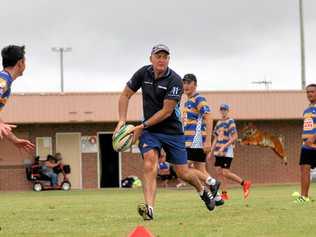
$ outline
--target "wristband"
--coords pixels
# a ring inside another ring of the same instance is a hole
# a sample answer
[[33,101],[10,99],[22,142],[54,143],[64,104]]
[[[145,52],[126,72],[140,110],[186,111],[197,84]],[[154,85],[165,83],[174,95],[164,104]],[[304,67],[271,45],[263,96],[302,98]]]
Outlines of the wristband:
[[141,124],[143,124],[144,128],[148,128],[149,126],[148,122],[146,121],[145,121]]

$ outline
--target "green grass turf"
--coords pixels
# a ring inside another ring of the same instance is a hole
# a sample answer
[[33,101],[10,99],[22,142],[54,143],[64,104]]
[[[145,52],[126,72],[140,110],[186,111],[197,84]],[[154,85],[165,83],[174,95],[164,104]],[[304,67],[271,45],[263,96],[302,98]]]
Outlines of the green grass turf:
[[[270,186],[268,187],[253,187],[249,200],[243,201],[241,188],[235,188],[230,190],[231,199],[225,205],[212,212],[208,212],[194,190],[187,190],[159,189],[157,197],[157,204],[155,210],[155,220],[151,222],[145,222],[136,214],[136,205],[143,200],[141,190],[124,190],[112,189],[96,191],[73,191],[69,192],[55,191],[48,191],[39,193],[31,192],[0,192],[0,236],[40,236],[45,237],[56,236],[79,237],[102,236],[126,236],[138,225],[142,225],[149,229],[156,237],[170,236],[174,237],[183,236],[263,236],[316,236],[316,201],[303,205],[293,204],[292,192],[298,190],[298,186]],[[311,186],[311,195],[316,194],[316,183]]]

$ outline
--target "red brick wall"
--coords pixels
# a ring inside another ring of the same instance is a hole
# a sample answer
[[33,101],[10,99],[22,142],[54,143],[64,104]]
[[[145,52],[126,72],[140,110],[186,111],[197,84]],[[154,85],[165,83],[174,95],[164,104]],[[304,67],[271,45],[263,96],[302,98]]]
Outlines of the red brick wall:
[[131,153],[127,152],[126,153],[124,152],[122,156],[122,176],[123,178],[129,176],[134,175],[140,178],[144,177],[143,176],[143,162],[141,156],[138,154]]
[[[285,147],[288,154],[288,166],[281,165],[281,161],[276,156],[270,149],[251,146],[243,146],[237,145],[235,157],[232,166],[232,170],[244,178],[251,179],[255,183],[287,183],[299,181],[299,169],[298,165],[300,146],[300,138],[302,122],[298,121],[259,121],[253,123],[263,130],[273,133],[285,135]],[[23,165],[23,160],[32,158],[26,154],[21,152],[5,141],[0,141],[0,190],[26,190],[31,189],[31,185],[26,181]],[[53,149],[55,146],[55,134],[58,132],[80,132],[84,135],[96,135],[98,131],[110,131],[114,129],[114,124],[46,124],[44,125],[20,125],[15,132],[35,142],[36,137],[43,136],[49,136],[53,138]],[[97,188],[97,152],[90,154],[82,154],[82,168],[83,188]],[[142,160],[139,156],[139,154],[123,153],[122,158],[122,178],[132,174],[142,178]],[[243,121],[236,124],[239,130],[244,126]],[[211,173],[215,174],[211,163],[210,168]]]
[[[23,162],[25,159],[32,160],[33,157],[15,148],[12,144],[7,141],[1,140],[0,143],[0,191],[7,190],[31,190],[31,184],[26,179],[25,174],[25,170],[23,166]],[[98,133],[96,132],[113,130],[115,124],[36,124],[32,125],[19,125],[15,132],[18,135],[28,139],[35,143],[37,137],[41,137],[45,136],[52,137],[53,149],[53,153],[55,153],[55,135],[59,132],[81,132],[81,135],[95,135]],[[82,153],[82,174],[83,188],[98,188],[97,179],[97,153]]]
[[82,176],[83,188],[86,189],[97,188],[98,186],[98,181],[97,162],[97,154],[93,153],[85,153],[83,154],[82,155]]
[[[275,155],[273,151],[268,148],[264,148],[253,146],[245,146],[237,145],[235,151],[235,157],[231,166],[231,170],[243,178],[250,179],[255,183],[267,184],[270,183],[291,183],[299,181],[299,168],[298,164],[299,158],[301,140],[300,139],[302,122],[298,121],[258,121],[253,123],[260,129],[278,135],[285,135],[285,149],[288,154],[288,165],[284,166],[279,158]],[[122,164],[122,176],[125,177],[129,175],[136,175],[142,178],[142,160],[137,154],[123,153]],[[213,165],[214,161],[209,164],[209,170],[212,175],[216,176]],[[239,131],[246,123],[244,122],[237,122],[237,127]]]
[[[9,191],[18,190],[27,190],[31,189],[31,185],[26,179],[26,172],[23,163],[24,159],[32,159],[32,156],[18,149],[12,144],[6,140],[1,140],[0,143],[0,190],[11,190]],[[22,138],[29,138],[29,135],[27,131],[18,130],[16,134]]]
[[17,166],[19,165],[15,166],[1,166],[0,169],[0,189],[1,191],[5,190],[9,191],[28,190],[32,189],[32,187],[31,183],[26,180],[26,172],[23,166]]
[[[298,163],[301,144],[301,131],[302,123],[299,121],[270,121],[268,122],[253,122],[257,127],[263,131],[267,131],[273,134],[280,134],[285,136],[285,149],[288,155],[288,165],[284,166],[279,158],[274,153],[271,149],[252,146],[244,146],[238,145],[236,148],[236,155],[233,162],[232,169],[241,176],[253,180],[254,183],[290,183],[299,181],[299,168]],[[245,125],[242,123],[238,123],[238,128],[241,128]]]

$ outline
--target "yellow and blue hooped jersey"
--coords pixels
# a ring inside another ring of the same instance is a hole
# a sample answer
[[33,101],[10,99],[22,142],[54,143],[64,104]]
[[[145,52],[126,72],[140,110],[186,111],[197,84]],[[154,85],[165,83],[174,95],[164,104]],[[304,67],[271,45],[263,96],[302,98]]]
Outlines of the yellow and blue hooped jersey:
[[216,143],[214,152],[215,156],[223,156],[233,158],[234,154],[233,149],[234,149],[234,145],[232,145],[232,144],[225,149],[223,153],[222,154],[219,150],[227,143],[228,143],[234,133],[237,133],[236,123],[235,123],[234,119],[230,118],[225,119],[227,120],[219,120],[216,125],[214,129],[214,134],[217,138],[217,143]]
[[202,96],[197,93],[186,101],[184,106],[183,113],[183,123],[184,129],[185,143],[186,147],[191,148],[203,148],[203,143],[205,142],[206,134],[206,125],[203,120],[203,116],[211,111],[207,103],[206,99]]
[[304,111],[303,115],[304,119],[303,132],[302,136],[303,142],[303,147],[309,149],[316,149],[316,141],[314,144],[310,145],[309,146],[305,145],[306,140],[310,138],[311,137],[316,136],[316,104],[312,104]]
[[11,94],[11,85],[13,80],[11,76],[6,72],[5,71],[1,71],[0,74],[0,111],[2,110]]

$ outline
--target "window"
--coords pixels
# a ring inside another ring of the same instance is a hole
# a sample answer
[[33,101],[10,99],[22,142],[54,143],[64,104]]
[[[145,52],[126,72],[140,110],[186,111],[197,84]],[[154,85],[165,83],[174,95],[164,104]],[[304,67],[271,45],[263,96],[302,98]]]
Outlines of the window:
[[36,156],[40,156],[41,161],[42,160],[46,160],[46,158],[48,154],[52,154],[52,138],[50,137],[37,137],[36,140]]

